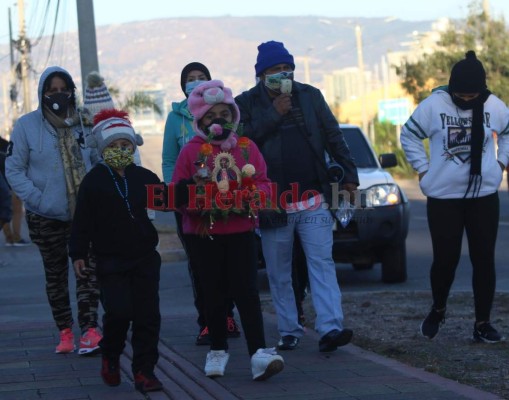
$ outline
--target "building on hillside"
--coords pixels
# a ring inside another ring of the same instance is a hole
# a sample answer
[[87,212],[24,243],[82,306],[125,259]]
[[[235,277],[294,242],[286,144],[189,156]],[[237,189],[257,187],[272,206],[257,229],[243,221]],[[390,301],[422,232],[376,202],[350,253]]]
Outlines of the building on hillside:
[[141,93],[150,97],[162,112],[160,116],[152,107],[145,107],[131,112],[131,119],[135,130],[142,135],[162,135],[164,131],[164,126],[167,114],[166,110],[165,95],[165,91],[158,87],[156,88],[149,88],[140,90]]
[[380,63],[370,67],[365,65],[362,81],[359,67],[350,67],[337,70],[323,76],[324,97],[339,121],[361,125],[364,118],[371,122],[380,113],[379,104],[389,104],[391,99],[399,99],[402,104],[406,98],[410,101],[411,108],[415,107],[411,99],[402,88],[400,84],[401,80],[396,73],[396,68],[407,62],[415,63],[425,54],[429,54],[437,50],[440,37],[444,31],[449,28],[451,22],[446,18],[442,18],[433,23],[430,31],[424,32],[414,31],[408,41],[400,43],[409,49],[405,51],[388,52],[381,58]]

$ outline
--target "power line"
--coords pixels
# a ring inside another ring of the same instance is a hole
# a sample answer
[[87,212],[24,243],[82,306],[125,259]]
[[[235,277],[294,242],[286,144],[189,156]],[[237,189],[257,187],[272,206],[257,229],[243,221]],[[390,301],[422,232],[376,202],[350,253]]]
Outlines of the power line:
[[51,38],[50,46],[48,51],[47,60],[46,58],[45,69],[48,64],[51,54],[53,47],[55,37],[56,27],[57,25],[59,12],[60,0],[57,0],[57,5],[55,15],[53,30]]
[[[51,1],[49,0],[47,0],[46,4],[46,8],[44,14],[44,18],[43,16],[41,28],[39,34],[35,40],[34,39],[33,47],[37,46],[41,40],[44,34],[45,29],[49,11]],[[34,15],[33,13],[32,16]]]

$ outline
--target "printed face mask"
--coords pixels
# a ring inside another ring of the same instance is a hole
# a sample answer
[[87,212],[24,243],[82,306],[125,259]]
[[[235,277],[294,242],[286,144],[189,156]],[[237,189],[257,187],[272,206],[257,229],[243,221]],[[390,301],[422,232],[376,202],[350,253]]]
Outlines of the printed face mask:
[[281,80],[285,79],[289,79],[293,80],[293,72],[289,72],[283,71],[275,74],[270,75],[266,75],[264,83],[267,88],[274,91],[279,92],[280,92],[281,86]]
[[111,147],[108,147],[103,150],[103,158],[105,163],[111,167],[117,169],[123,169],[129,165],[134,162],[134,155],[131,149]]
[[196,81],[187,82],[185,86],[185,92],[188,96],[197,86],[207,81],[199,80],[194,80]]
[[43,96],[43,103],[47,105],[52,112],[57,115],[60,116],[66,115],[71,99],[72,93],[70,94],[59,92],[60,93],[55,93],[49,96]]

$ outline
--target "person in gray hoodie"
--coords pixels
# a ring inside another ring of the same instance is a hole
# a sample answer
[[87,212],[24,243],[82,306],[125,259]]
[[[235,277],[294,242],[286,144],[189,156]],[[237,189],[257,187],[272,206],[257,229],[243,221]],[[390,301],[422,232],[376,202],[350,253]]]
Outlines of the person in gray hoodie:
[[[73,319],[70,301],[68,278],[69,265],[68,246],[71,225],[79,186],[86,173],[98,160],[97,152],[86,147],[87,138],[91,133],[91,126],[87,126],[87,119],[76,106],[75,85],[71,76],[64,68],[54,66],[46,69],[40,77],[38,88],[39,105],[37,109],[20,117],[15,124],[7,152],[6,165],[6,177],[12,189],[25,204],[27,222],[31,239],[38,246],[43,262],[46,280],[46,290],[53,317],[60,332],[60,342],[56,348],[56,353],[69,353],[74,351]],[[90,276],[85,279],[76,277],[76,292],[78,308],[78,320],[81,331],[79,350],[80,356],[99,352],[98,342],[102,338],[97,329],[97,315],[99,292],[93,260],[87,260],[87,271]]]

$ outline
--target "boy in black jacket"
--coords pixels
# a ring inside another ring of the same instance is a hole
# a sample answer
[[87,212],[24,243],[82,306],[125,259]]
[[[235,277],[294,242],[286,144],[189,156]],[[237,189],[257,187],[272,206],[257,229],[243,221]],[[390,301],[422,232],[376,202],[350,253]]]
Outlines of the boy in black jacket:
[[120,372],[119,359],[124,347],[130,323],[132,323],[132,339],[133,355],[132,368],[136,389],[143,393],[162,389],[162,384],[153,373],[158,359],[158,343],[161,320],[159,306],[159,286],[161,259],[156,249],[159,235],[147,215],[147,184],[160,184],[159,178],[152,172],[133,163],[133,156],[136,146],[143,143],[141,137],[135,133],[125,112],[108,108],[97,114],[94,119],[93,137],[96,141],[89,146],[97,146],[103,160],[86,175],[80,186],[70,241],[70,253],[76,274],[82,278],[87,274],[85,261],[90,245],[97,258],[97,272],[101,293],[101,300],[105,313],[103,317],[103,337],[99,344],[102,351],[102,364],[101,375],[106,385],[115,386],[120,385]]

